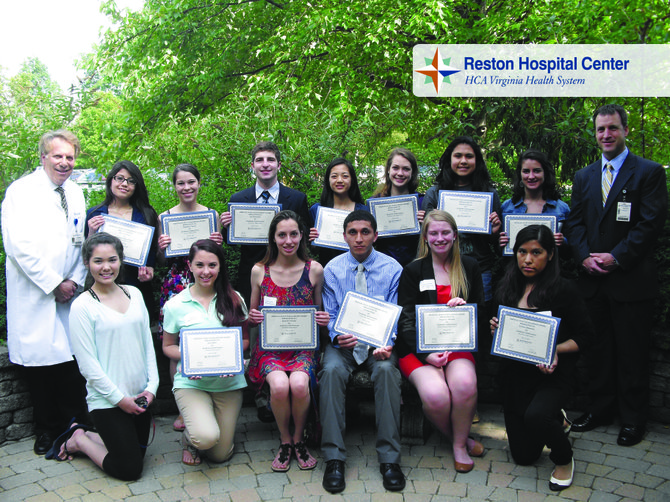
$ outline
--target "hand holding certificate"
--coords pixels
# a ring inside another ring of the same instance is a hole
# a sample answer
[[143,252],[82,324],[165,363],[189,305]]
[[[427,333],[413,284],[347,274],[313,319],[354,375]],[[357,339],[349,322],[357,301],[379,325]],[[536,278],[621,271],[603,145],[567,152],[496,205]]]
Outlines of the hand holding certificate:
[[170,235],[171,241],[165,251],[165,256],[168,257],[188,255],[191,245],[196,241],[202,239],[207,239],[216,229],[216,213],[212,210],[175,214],[165,214],[161,217],[163,234]]
[[477,309],[476,304],[467,304],[453,307],[443,305],[416,305],[417,341],[417,353],[452,351],[477,351],[477,333],[476,329]]
[[227,328],[181,328],[180,335],[181,369],[183,376],[190,377],[220,376],[244,373],[244,366],[242,356],[242,331],[240,327],[231,327]]
[[560,319],[547,315],[501,306],[498,312],[498,327],[495,332],[491,352],[493,354],[533,364],[551,365],[554,356]]
[[504,215],[504,230],[509,238],[509,242],[505,247],[503,251],[503,256],[514,256],[513,249],[518,232],[524,228],[531,225],[544,225],[551,229],[552,233],[557,233],[557,217],[552,215],[530,214],[522,214],[518,215]]
[[374,347],[381,348],[392,345],[391,338],[396,329],[397,322],[401,312],[401,307],[360,293],[348,291],[338,313],[333,330],[339,333],[353,335],[360,341]]
[[491,224],[489,220],[489,216],[492,211],[493,199],[493,193],[489,192],[470,192],[462,191],[440,190],[438,208],[449,213],[455,218],[459,232],[468,233],[476,233],[491,234]]
[[259,204],[229,203],[229,209],[231,214],[232,220],[228,228],[228,243],[235,244],[256,244],[260,245],[268,243],[268,233],[271,221],[274,217],[281,209],[281,204]]
[[263,314],[263,321],[259,327],[259,345],[261,350],[276,351],[317,350],[319,345],[318,330],[316,319],[317,306],[274,306],[272,307],[260,307]]
[[123,245],[124,263],[141,267],[145,266],[147,259],[153,236],[154,230],[152,226],[142,224],[105,214],[104,216],[104,223],[99,230],[101,232],[106,232],[118,238]]
[[349,213],[348,211],[340,210],[321,206],[318,209],[315,226],[319,233],[319,237],[313,241],[313,245],[324,247],[347,250],[350,249],[344,239],[343,223]]
[[396,235],[420,234],[420,225],[417,219],[418,208],[418,198],[416,194],[406,195],[387,197],[380,197],[368,199],[367,204],[371,213],[377,221],[378,238],[388,237]]

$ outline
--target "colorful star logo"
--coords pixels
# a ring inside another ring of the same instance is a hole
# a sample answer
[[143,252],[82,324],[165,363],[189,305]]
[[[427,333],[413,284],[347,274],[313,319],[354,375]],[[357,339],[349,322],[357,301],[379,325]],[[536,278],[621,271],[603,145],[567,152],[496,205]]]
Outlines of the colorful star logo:
[[[432,82],[438,94],[442,84],[443,83],[451,84],[449,76],[461,71],[450,66],[450,58],[442,58],[438,48],[436,48],[433,58],[424,58],[425,60],[426,66],[415,70],[417,72],[426,76],[425,83]],[[439,78],[441,75],[442,79]]]

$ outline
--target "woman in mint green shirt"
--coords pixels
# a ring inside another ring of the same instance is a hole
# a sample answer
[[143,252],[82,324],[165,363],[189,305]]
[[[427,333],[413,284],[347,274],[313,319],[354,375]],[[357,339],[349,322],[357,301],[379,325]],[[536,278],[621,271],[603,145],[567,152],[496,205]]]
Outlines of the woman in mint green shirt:
[[[208,239],[194,242],[189,253],[189,266],[195,280],[194,284],[169,300],[164,307],[164,320],[163,351],[166,356],[175,361],[181,360],[178,338],[180,328],[204,328],[242,326],[245,351],[248,347],[247,309],[243,299],[232,287],[227,276],[223,251],[220,245]],[[199,465],[201,451],[213,462],[223,462],[231,458],[234,448],[233,439],[237,420],[242,404],[242,389],[246,386],[245,375],[201,377],[184,377],[178,365],[173,390],[177,404],[186,426],[184,433],[182,462],[188,465]]]

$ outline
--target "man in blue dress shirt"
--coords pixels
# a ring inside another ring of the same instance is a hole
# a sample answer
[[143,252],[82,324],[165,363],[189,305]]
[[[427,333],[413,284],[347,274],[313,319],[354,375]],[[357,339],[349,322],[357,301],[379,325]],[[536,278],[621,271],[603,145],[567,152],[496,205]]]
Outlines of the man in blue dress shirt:
[[387,490],[398,491],[405,487],[405,478],[399,466],[400,458],[400,390],[401,376],[397,366],[397,358],[392,346],[373,349],[361,343],[353,335],[336,333],[333,329],[340,307],[348,291],[357,291],[390,303],[397,303],[397,290],[402,267],[393,259],[373,249],[373,245],[377,238],[377,225],[373,216],[365,210],[355,210],[347,216],[344,222],[344,237],[350,251],[336,257],[325,266],[323,294],[324,309],[330,314],[329,332],[332,343],[325,347],[323,367],[319,374],[320,404],[320,415],[322,427],[322,450],[326,464],[323,481],[323,488],[332,493],[342,492],[345,488],[344,471],[346,448],[344,444],[345,420],[345,391],[350,374],[357,366],[364,365],[370,372],[374,387],[377,434],[376,447],[384,486]]

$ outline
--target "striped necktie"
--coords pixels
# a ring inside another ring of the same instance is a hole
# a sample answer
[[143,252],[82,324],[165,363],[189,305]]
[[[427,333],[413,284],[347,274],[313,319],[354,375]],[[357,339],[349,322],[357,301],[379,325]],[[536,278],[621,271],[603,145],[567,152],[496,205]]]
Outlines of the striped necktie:
[[55,187],[55,191],[59,193],[61,200],[61,205],[65,213],[67,219],[68,217],[68,207],[67,200],[65,194],[64,188],[61,186]]
[[609,192],[610,192],[613,182],[613,171],[614,169],[612,165],[608,163],[605,167],[605,172],[602,178],[601,190],[602,194],[602,202],[603,206],[605,206]]
[[[365,268],[363,264],[359,262],[355,279],[355,285],[356,291],[363,294],[367,294],[367,283],[365,275]],[[358,366],[367,360],[370,346],[360,341],[354,346],[353,355]]]
[[269,203],[269,199],[271,195],[268,190],[261,192],[262,203],[264,204],[268,204]]

